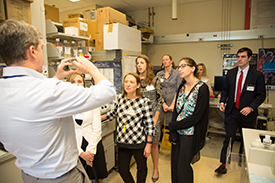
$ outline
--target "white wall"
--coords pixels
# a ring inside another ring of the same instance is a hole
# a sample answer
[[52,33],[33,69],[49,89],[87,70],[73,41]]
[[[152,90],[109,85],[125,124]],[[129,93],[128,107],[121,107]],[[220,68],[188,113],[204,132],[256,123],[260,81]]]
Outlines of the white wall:
[[[222,31],[222,0],[210,0],[208,1],[182,4],[178,5],[178,20],[172,20],[172,6],[160,7],[155,7],[154,25],[152,28],[155,36],[159,36],[179,34],[213,32]],[[165,53],[171,54],[177,66],[179,60],[183,57],[192,57],[197,63],[202,62],[206,65],[208,76],[213,84],[215,74],[216,75],[222,75],[222,56],[224,52],[219,49],[216,45],[222,44],[221,40],[216,42],[202,42],[184,43],[143,45],[143,54],[147,54],[154,66],[161,66],[161,58]],[[244,30],[245,18],[245,0],[231,0],[230,30]],[[228,53],[234,54],[240,48],[245,46],[251,48],[254,53],[258,53],[258,49],[262,47],[262,40],[259,39],[255,40],[249,40],[229,41],[234,45]],[[126,13],[131,16],[137,22],[144,21],[148,21],[148,9],[139,11],[131,12]],[[264,48],[275,48],[275,39],[264,39]],[[84,9],[76,9],[78,10],[60,13],[60,20],[67,18],[67,14],[72,13],[80,13],[84,11]],[[270,103],[275,104],[275,91],[270,91],[269,95]]]
[[[171,20],[172,8],[171,6],[165,7],[155,7],[155,20],[153,28],[155,37],[156,36],[161,36],[179,34],[196,33],[213,32],[222,31],[222,0],[211,0],[203,2],[191,3],[178,5],[178,20]],[[207,74],[213,84],[215,75],[222,75],[222,56],[224,52],[219,49],[217,45],[223,43],[220,41],[213,42],[200,42],[186,43],[164,44],[155,44],[143,46],[143,53],[147,54],[154,66],[160,66],[162,61],[160,60],[165,53],[171,54],[177,66],[179,60],[183,57],[191,57],[198,63],[203,62],[207,68]],[[245,0],[231,0],[231,13],[230,30],[244,30],[245,16]],[[254,53],[258,53],[260,47],[262,48],[262,39],[257,39],[255,40],[249,40],[229,41],[234,45],[228,53],[235,54],[240,47],[250,47]],[[137,21],[135,22],[144,21],[148,21],[148,10],[144,10],[142,11],[138,11],[127,13]],[[275,39],[264,39],[264,48],[275,48]],[[275,105],[275,91],[269,91],[269,102]]]

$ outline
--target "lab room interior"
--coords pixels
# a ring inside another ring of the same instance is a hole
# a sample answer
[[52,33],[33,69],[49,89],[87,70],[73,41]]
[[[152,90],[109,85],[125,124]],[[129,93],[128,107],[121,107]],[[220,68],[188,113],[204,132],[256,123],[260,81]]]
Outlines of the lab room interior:
[[[138,182],[177,183],[189,182],[200,183],[271,183],[275,181],[275,0],[269,0],[81,0],[0,0],[0,41],[11,45],[1,46],[0,53],[0,183],[55,182],[85,182],[124,183]],[[16,47],[15,35],[25,35],[32,34],[29,39],[23,36]],[[6,60],[9,50],[17,52],[10,60]],[[41,111],[41,115],[31,115],[34,111]],[[28,129],[18,134],[19,129]],[[36,126],[40,124],[41,134]],[[38,87],[31,89],[31,85]]]

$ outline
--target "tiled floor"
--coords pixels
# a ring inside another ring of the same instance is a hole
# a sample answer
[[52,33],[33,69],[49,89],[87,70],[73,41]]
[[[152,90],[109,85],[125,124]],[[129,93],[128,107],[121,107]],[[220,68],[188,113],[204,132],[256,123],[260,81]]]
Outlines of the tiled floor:
[[[243,183],[243,171],[231,169],[228,169],[227,174],[221,176],[217,176],[217,174],[213,171],[220,165],[219,160],[220,152],[224,138],[225,137],[219,136],[213,136],[210,140],[205,146],[201,152],[201,160],[193,165],[194,175],[194,182],[197,183]],[[160,177],[157,183],[171,183],[170,158],[170,151],[160,151],[159,165],[159,169]],[[108,178],[104,179],[103,183],[119,183],[123,182],[118,172],[114,170],[109,174]],[[147,181],[148,183],[152,182],[151,178],[152,174],[152,161],[151,156],[147,159],[148,169]],[[136,164],[131,165],[131,171],[134,178],[136,177]],[[239,142],[235,142],[235,145],[232,152],[238,152]]]

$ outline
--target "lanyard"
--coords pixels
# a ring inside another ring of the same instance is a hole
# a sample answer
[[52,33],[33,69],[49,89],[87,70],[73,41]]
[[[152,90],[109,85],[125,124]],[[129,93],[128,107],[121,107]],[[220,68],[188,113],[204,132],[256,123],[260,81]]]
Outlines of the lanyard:
[[23,77],[28,75],[13,75],[11,76],[4,76],[1,78],[6,79],[18,77]]

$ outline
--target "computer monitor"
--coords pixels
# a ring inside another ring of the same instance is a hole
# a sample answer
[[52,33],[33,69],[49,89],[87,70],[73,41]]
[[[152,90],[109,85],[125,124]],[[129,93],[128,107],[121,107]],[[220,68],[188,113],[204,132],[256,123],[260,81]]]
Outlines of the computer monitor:
[[225,77],[227,76],[214,76],[214,91],[215,91],[219,92],[223,90],[224,83],[225,81]]

